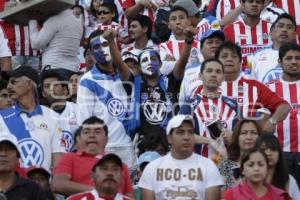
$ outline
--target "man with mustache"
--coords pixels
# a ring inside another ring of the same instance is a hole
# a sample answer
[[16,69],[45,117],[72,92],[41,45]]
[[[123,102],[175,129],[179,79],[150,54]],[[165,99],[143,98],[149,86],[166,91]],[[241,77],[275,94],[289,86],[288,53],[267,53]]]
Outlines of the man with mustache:
[[113,154],[107,154],[97,161],[92,170],[92,177],[95,184],[95,188],[91,191],[74,195],[68,198],[68,200],[73,200],[90,199],[97,200],[95,199],[104,200],[121,200],[132,199],[129,197],[125,196],[120,193],[118,193],[118,189],[121,184],[122,180],[122,171],[123,165],[121,159],[117,155]]

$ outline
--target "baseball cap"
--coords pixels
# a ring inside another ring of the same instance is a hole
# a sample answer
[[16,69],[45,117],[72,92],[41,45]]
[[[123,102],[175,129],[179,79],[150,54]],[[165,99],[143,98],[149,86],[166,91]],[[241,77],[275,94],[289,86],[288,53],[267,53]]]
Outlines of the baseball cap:
[[7,142],[11,143],[16,149],[18,153],[18,156],[20,156],[20,151],[18,145],[18,141],[16,137],[12,134],[5,132],[0,132],[0,143]]
[[219,36],[223,41],[225,40],[225,36],[223,31],[216,29],[210,29],[208,30],[202,34],[200,41],[201,43],[201,45],[204,41],[205,40],[213,36]]
[[26,172],[27,176],[29,176],[35,172],[38,173],[38,172],[41,173],[47,177],[48,180],[51,176],[50,172],[48,172],[45,168],[36,166],[32,166],[28,168],[27,167]]
[[39,85],[39,81],[40,81],[38,73],[36,70],[29,66],[23,65],[22,65],[16,69],[12,71],[7,72],[7,75],[8,73],[9,77],[13,77],[17,78],[23,76],[24,76],[30,79],[37,85]]
[[194,127],[194,120],[192,116],[190,115],[184,115],[181,114],[174,116],[168,123],[166,130],[166,135],[169,135],[172,129],[177,128],[184,122],[182,121],[188,121],[192,122],[192,123]]
[[120,157],[115,154],[111,153],[107,154],[102,157],[98,160],[97,160],[92,169],[93,172],[97,166],[101,166],[104,163],[109,160],[112,161],[113,161],[122,168],[123,166],[122,159],[121,161]]
[[145,152],[138,157],[137,164],[140,165],[145,162],[150,162],[156,159],[161,157],[161,156],[158,152],[154,151],[147,151]]
[[200,10],[199,9],[196,5],[192,0],[177,0],[175,4],[175,6],[178,6],[184,8],[187,12],[189,17],[196,15]]
[[138,57],[134,54],[128,51],[127,51],[123,53],[122,56],[122,60],[125,61],[131,59],[137,62],[138,62]]

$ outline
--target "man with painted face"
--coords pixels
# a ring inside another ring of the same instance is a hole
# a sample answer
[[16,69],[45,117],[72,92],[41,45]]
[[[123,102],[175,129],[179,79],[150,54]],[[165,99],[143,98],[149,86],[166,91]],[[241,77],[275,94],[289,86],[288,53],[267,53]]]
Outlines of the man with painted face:
[[196,30],[190,26],[185,29],[186,39],[181,56],[175,64],[173,71],[167,77],[160,74],[159,70],[162,64],[158,52],[151,48],[145,48],[139,56],[139,62],[142,74],[134,76],[129,67],[122,59],[119,51],[114,41],[115,32],[111,30],[107,30],[103,35],[108,41],[113,61],[119,70],[123,81],[131,81],[134,85],[134,95],[132,103],[132,113],[134,113],[134,117],[136,132],[144,136],[152,133],[159,134],[164,134],[164,128],[172,112],[175,111],[174,106],[177,102],[177,96],[184,73],[185,67],[189,57],[193,41],[193,37]]
[[77,108],[78,124],[80,124],[86,119],[92,116],[96,116],[103,119],[109,130],[108,137],[108,143],[105,151],[114,153],[120,156],[124,162],[130,166],[133,164],[133,160],[132,143],[129,135],[130,131],[128,117],[129,96],[126,91],[120,78],[120,74],[116,70],[112,63],[111,55],[109,49],[107,41],[102,36],[103,31],[97,30],[90,35],[88,42],[91,51],[97,62],[90,71],[83,75],[78,86],[77,101]]

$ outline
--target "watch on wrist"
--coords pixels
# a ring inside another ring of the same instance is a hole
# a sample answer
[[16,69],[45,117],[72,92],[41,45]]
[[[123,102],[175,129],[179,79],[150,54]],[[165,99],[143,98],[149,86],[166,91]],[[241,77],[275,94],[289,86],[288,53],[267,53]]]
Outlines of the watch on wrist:
[[269,118],[269,122],[273,125],[276,125],[277,123],[273,118]]

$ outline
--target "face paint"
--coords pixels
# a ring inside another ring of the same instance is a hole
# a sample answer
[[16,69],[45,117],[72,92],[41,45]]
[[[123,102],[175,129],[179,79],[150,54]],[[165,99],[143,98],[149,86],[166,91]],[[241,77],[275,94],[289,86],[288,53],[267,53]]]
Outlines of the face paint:
[[91,51],[95,58],[99,64],[106,64],[111,60],[111,56],[109,48],[106,40],[101,36],[97,36],[91,40]]
[[140,63],[142,71],[143,74],[151,76],[151,75],[158,74],[158,71],[160,67],[161,63],[155,51],[153,50],[150,50],[143,52],[140,59]]

